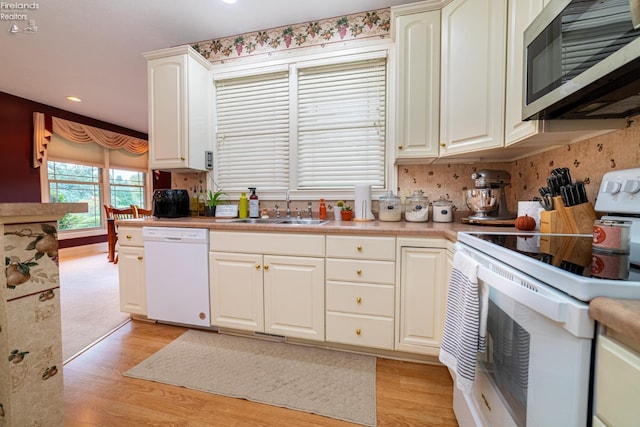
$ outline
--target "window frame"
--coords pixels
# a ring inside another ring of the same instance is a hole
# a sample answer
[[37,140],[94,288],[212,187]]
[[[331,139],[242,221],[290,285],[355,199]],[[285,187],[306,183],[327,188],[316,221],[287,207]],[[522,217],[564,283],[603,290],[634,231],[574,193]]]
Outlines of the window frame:
[[144,185],[145,191],[145,204],[150,207],[151,197],[153,191],[152,172],[149,168],[140,168],[120,166],[111,167],[108,154],[109,148],[103,148],[104,151],[103,162],[83,161],[66,157],[51,156],[45,151],[40,168],[41,199],[43,203],[50,203],[50,199],[48,171],[48,162],[52,161],[76,164],[96,167],[100,168],[100,180],[99,184],[100,192],[100,196],[99,209],[101,221],[101,226],[90,228],[74,230],[58,230],[58,239],[63,240],[90,237],[104,235],[107,233],[107,223],[104,210],[104,204],[110,204],[110,177],[109,173],[110,169],[127,170],[145,173]]
[[[358,47],[346,49],[342,46],[327,46],[319,53],[304,50],[275,54],[267,61],[262,58],[249,58],[214,65],[212,69],[213,85],[213,112],[217,111],[217,100],[215,86],[215,81],[268,73],[287,69],[337,64],[347,62],[353,62],[375,55],[386,56],[386,106],[385,162],[384,169],[385,183],[384,188],[372,190],[372,197],[382,196],[390,190],[395,192],[397,187],[396,150],[392,142],[395,131],[391,113],[394,109],[394,90],[392,84],[395,73],[395,64],[393,52],[394,46],[390,40],[363,41]],[[297,190],[297,178],[294,174],[297,168],[297,115],[292,112],[290,123],[290,136],[289,140],[290,168],[292,174],[289,179],[289,192],[292,200],[303,200],[316,199],[320,197],[328,199],[353,199],[354,195],[353,190],[348,189],[342,190]],[[257,189],[260,198],[266,200],[281,200],[284,196],[283,192]],[[212,173],[214,182],[218,182],[217,153],[217,143],[213,146],[214,154],[214,168]],[[218,131],[217,116],[213,116],[214,141],[217,141]],[[290,85],[296,85],[297,73],[290,71]],[[291,109],[297,108],[297,99],[290,99]],[[230,198],[239,198],[240,192],[230,191]]]

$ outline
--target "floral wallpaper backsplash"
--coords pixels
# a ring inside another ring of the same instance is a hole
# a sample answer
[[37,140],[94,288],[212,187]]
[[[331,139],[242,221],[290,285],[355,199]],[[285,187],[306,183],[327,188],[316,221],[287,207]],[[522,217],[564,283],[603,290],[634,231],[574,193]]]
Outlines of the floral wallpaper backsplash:
[[482,169],[502,169],[511,173],[512,185],[506,189],[507,206],[511,211],[517,212],[517,201],[529,200],[538,195],[538,188],[546,185],[546,179],[554,168],[566,167],[570,169],[573,180],[581,180],[585,182],[589,201],[594,202],[604,175],[608,171],[635,168],[640,168],[640,116],[635,116],[627,128],[572,144],[564,145],[542,153],[510,162],[496,163],[418,165],[398,166],[398,194],[404,197],[409,195],[416,189],[422,189],[432,202],[441,197],[453,201],[458,210],[468,211],[463,202],[463,190],[475,187],[471,175],[474,171]]
[[390,7],[356,14],[303,23],[211,40],[202,41],[192,44],[192,47],[212,63],[223,62],[244,57],[260,55],[269,55],[274,52],[313,46],[323,47],[328,44],[343,42],[356,39],[364,39],[373,37],[384,38],[389,37],[390,23]]

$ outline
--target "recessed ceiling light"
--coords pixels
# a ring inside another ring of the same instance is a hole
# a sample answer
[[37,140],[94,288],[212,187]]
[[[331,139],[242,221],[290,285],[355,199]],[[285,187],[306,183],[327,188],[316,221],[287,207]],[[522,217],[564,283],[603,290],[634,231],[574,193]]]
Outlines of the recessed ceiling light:
[[73,102],[82,102],[82,99],[79,98],[74,96],[67,96],[66,99]]
[[232,4],[236,3],[237,0],[222,0],[223,2],[228,4]]

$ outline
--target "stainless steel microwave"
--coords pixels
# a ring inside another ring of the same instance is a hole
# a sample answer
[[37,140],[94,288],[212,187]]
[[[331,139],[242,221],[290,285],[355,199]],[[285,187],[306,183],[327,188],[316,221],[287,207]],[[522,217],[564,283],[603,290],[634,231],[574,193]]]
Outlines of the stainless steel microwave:
[[523,119],[564,119],[615,118],[626,117],[640,113],[640,0],[552,0],[524,32],[524,74]]

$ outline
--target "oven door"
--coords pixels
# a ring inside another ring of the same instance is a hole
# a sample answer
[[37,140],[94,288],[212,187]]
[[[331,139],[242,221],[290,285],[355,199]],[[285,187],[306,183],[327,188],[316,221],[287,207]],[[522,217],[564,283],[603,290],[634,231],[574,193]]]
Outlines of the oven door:
[[481,261],[477,279],[489,285],[489,305],[487,327],[487,352],[478,354],[477,370],[472,393],[465,397],[455,387],[454,408],[460,426],[585,426],[588,416],[590,363],[594,325],[588,314],[588,306],[522,273],[494,260],[484,261],[489,258],[479,254],[473,257]]

